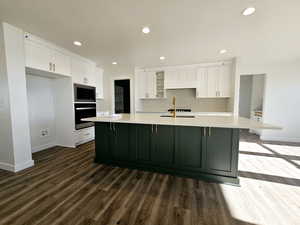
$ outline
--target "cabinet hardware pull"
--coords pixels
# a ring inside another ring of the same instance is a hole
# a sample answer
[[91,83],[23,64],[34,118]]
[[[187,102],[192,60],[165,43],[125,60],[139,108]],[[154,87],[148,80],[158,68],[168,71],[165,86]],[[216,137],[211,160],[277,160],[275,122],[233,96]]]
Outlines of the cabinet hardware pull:
[[76,108],[76,110],[85,110],[96,109],[96,107],[79,107],[81,108]]
[[110,121],[110,130],[112,130],[112,123]]
[[152,134],[153,132],[153,125],[152,123],[151,132]]
[[50,61],[49,66],[49,71],[52,71],[52,63]]
[[209,133],[208,136],[211,136],[211,127],[207,128],[209,129]]
[[204,127],[203,130],[203,136],[206,136],[206,127]]
[[158,126],[158,125],[156,125],[156,132],[157,134]]

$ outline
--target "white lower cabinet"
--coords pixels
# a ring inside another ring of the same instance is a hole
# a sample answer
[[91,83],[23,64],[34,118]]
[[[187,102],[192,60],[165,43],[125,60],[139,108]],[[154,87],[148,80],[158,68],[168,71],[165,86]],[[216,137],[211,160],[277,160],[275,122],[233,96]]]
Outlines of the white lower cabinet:
[[78,130],[75,131],[75,142],[76,146],[77,146],[84,143],[94,140],[95,136],[95,128],[93,127],[88,127],[90,128],[86,128]]

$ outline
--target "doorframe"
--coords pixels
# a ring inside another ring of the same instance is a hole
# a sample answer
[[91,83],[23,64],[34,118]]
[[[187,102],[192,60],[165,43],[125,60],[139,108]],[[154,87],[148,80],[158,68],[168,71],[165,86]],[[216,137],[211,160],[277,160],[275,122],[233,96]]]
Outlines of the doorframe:
[[130,113],[134,113],[134,107],[133,109],[134,104],[133,104],[134,99],[133,92],[133,85],[132,80],[133,80],[131,76],[120,76],[118,77],[113,77],[111,80],[111,89],[112,103],[111,107],[112,113],[115,113],[115,93],[114,84],[116,80],[129,80],[130,96]]

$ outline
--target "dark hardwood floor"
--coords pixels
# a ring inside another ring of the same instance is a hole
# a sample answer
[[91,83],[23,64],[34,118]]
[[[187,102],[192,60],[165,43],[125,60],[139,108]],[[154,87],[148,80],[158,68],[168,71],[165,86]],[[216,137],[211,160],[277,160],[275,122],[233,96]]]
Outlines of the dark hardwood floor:
[[[33,154],[36,166],[16,174],[0,171],[0,224],[13,225],[44,225],[53,224],[92,225],[101,224],[105,225],[114,224],[125,225],[129,224],[136,225],[197,225],[228,225],[235,224],[239,225],[264,224],[288,224],[295,225],[300,223],[297,219],[300,215],[299,198],[299,180],[295,179],[292,184],[286,183],[282,175],[274,181],[264,180],[264,175],[247,174],[247,172],[254,173],[254,171],[243,171],[249,168],[249,161],[244,162],[247,153],[241,157],[242,169],[241,187],[237,187],[160,174],[100,165],[93,163],[94,153],[94,143],[92,142],[80,146],[76,149],[57,147]],[[272,190],[269,186],[270,182],[277,190]],[[281,163],[289,163],[284,158]],[[289,194],[285,193],[280,194],[285,191],[290,191]],[[287,205],[291,208],[283,210]],[[265,157],[259,155],[253,157]],[[266,156],[269,159],[275,158]],[[252,167],[257,169],[257,165]]]

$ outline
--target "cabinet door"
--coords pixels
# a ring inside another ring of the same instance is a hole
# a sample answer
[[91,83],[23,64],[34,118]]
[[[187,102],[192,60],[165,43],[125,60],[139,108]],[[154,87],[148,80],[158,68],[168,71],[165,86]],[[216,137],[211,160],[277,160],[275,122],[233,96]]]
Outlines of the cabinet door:
[[208,95],[208,87],[207,72],[207,68],[202,67],[197,69],[197,84],[196,93],[196,97],[203,98],[207,97]]
[[175,143],[174,126],[158,125],[154,125],[153,133],[152,135],[151,156],[151,160],[153,163],[162,164],[172,164],[174,161],[174,145]]
[[130,126],[129,124],[121,123],[112,123],[112,134],[110,137],[110,143],[111,147],[112,159],[118,161],[126,161],[130,160],[130,130]]
[[96,98],[99,99],[100,99],[104,98],[103,93],[103,70],[100,68],[96,68],[95,70],[95,74],[96,90]]
[[149,98],[156,98],[156,73],[154,72],[147,72],[147,77],[146,88]]
[[203,143],[203,128],[199,127],[189,127],[179,126],[175,128],[175,138],[176,142],[175,147],[175,161],[176,165],[180,166],[181,168],[195,170],[201,170],[203,167],[203,159],[202,155]]
[[153,126],[151,125],[136,125],[136,139],[137,145],[136,149],[137,153],[137,159],[138,161],[149,162],[151,161],[151,152],[152,140]]
[[231,91],[232,75],[233,71],[232,64],[226,64],[221,67],[221,71],[219,79],[219,96],[222,97],[230,97],[231,95]]
[[207,80],[208,96],[206,97],[217,97],[218,95],[218,81],[220,74],[220,67],[218,66],[214,67],[208,67],[207,70]]
[[58,74],[66,75],[67,76],[71,76],[71,60],[69,56],[58,51],[53,51],[52,63],[54,64],[53,67],[53,72],[57,73]]
[[95,160],[97,162],[104,162],[110,159],[110,153],[109,136],[111,132],[110,130],[109,123],[95,123],[95,141],[96,139],[95,146],[96,146],[95,151],[96,155]]
[[142,71],[138,71],[140,72],[137,72],[137,78],[136,76],[137,81],[136,83],[138,95],[139,98],[145,98],[149,97],[149,94],[147,94],[146,86],[147,80],[146,72]]
[[206,157],[205,163],[206,161],[205,169],[210,173],[219,175],[232,176],[237,176],[237,166],[236,168],[237,163],[239,136],[239,129],[219,128],[210,128],[210,132],[207,132],[206,143],[206,149],[205,151]]
[[46,46],[43,45],[29,40],[25,40],[25,53],[26,67],[28,67],[45,71],[52,71],[52,64],[50,64],[52,59],[52,50]]
[[86,75],[84,79],[85,84],[87,84],[87,85],[95,87],[96,85],[96,80],[95,75],[96,75],[95,71],[96,67],[95,64],[88,62],[84,63],[86,64]]
[[85,62],[79,58],[75,57],[74,56],[71,60],[71,70],[72,78],[74,83],[82,84],[86,84],[85,79],[85,78],[87,79],[86,75],[87,73],[87,67]]

